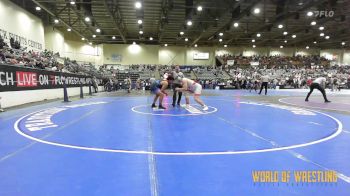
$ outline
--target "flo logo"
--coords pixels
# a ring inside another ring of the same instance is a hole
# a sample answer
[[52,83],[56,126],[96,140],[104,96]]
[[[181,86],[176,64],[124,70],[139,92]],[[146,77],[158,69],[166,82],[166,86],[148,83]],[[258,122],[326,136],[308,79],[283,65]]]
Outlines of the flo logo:
[[334,11],[330,10],[332,11],[321,10],[323,11],[314,11],[315,18],[316,17],[321,17],[319,18],[324,17],[329,17],[329,18],[334,16],[335,12],[334,14]]

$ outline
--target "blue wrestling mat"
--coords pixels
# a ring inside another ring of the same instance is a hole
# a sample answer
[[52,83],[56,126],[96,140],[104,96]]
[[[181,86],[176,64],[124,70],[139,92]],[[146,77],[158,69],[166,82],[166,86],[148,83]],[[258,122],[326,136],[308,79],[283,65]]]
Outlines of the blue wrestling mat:
[[[67,104],[57,102],[13,110],[0,115],[0,196],[36,195],[138,195],[142,196],[216,195],[350,195],[350,156],[348,152],[350,148],[350,117],[344,114],[317,110],[312,110],[284,104],[244,98],[239,91],[225,91],[225,94],[202,98],[209,108],[206,112],[193,102],[188,108],[179,106],[171,107],[169,98],[165,100],[166,111],[150,108],[152,97],[148,96],[132,97],[97,97],[71,102]],[[337,182],[314,182],[296,181],[294,171],[333,171]],[[269,171],[281,174],[285,171],[291,172],[291,179],[287,182],[281,180],[283,176],[278,179],[263,179],[269,182],[257,181],[256,171]]]

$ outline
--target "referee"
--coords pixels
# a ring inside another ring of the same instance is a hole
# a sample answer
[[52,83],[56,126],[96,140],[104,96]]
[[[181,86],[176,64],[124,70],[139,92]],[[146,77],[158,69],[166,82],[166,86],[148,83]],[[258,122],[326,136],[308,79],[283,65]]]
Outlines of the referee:
[[309,98],[309,97],[312,93],[315,88],[319,90],[322,94],[325,102],[327,102],[325,103],[331,102],[327,99],[325,91],[326,79],[325,77],[320,77],[316,79],[311,83],[310,88],[310,90],[305,100],[307,102]]
[[265,95],[267,95],[267,91],[269,79],[269,76],[267,75],[263,75],[261,78],[262,83],[261,86],[259,94],[261,94],[261,93],[263,89],[264,87],[265,89]]
[[[176,89],[174,88],[182,88],[181,81],[181,80],[184,76],[182,72],[180,72],[180,67],[178,66],[176,66],[174,72],[173,70],[172,75],[174,79],[174,81],[172,85],[173,91],[173,101],[172,106],[175,107],[176,100],[177,98],[177,105],[180,105],[182,94],[182,92],[174,90]],[[178,95],[178,100],[177,97],[177,92],[179,96]]]

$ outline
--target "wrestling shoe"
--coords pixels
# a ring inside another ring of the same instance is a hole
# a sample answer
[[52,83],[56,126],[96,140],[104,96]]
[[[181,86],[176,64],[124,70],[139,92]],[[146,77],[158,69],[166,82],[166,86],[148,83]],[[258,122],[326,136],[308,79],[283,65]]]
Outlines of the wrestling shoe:
[[161,105],[159,105],[158,109],[163,110],[167,109]]

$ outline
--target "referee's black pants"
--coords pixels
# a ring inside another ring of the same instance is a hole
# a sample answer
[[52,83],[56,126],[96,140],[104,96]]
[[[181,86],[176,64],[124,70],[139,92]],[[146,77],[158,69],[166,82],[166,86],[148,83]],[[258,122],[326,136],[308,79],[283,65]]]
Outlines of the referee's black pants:
[[182,96],[182,92],[174,90],[176,89],[174,88],[182,88],[182,85],[178,84],[174,84],[172,85],[173,89],[173,101],[172,105],[175,105],[177,97],[177,93],[179,94],[177,102],[177,104],[180,104]]
[[267,94],[268,82],[262,82],[262,83],[259,94],[261,94],[262,91],[265,86],[265,96]]
[[315,88],[319,90],[322,94],[325,101],[329,101],[328,100],[326,96],[325,90],[324,89],[320,84],[316,83],[312,83],[310,86],[310,89],[309,93],[308,93],[306,98],[305,101],[308,101],[309,97],[312,93]]

